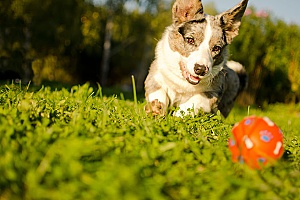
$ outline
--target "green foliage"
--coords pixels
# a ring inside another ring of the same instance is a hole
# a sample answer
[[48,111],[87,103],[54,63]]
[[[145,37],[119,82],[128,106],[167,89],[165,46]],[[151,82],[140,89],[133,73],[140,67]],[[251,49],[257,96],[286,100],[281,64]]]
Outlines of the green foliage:
[[[124,86],[130,84],[130,77],[133,73],[137,78],[138,89],[143,88],[143,82],[154,55],[154,49],[166,26],[171,25],[171,9],[172,1],[168,0],[160,1],[155,0],[147,1],[124,0],[120,1],[111,0],[103,1],[99,4],[94,4],[90,1],[82,0],[44,0],[42,4],[39,0],[10,0],[12,1],[0,1],[0,73],[10,70],[17,72],[22,79],[33,80],[36,85],[40,84],[44,81],[55,81],[65,83],[72,83],[99,82],[101,75],[101,63],[106,32],[105,27],[108,19],[112,19],[113,23],[111,42],[111,49],[109,57],[109,71],[108,84]],[[246,105],[256,104],[261,105],[278,102],[300,102],[300,51],[298,47],[300,31],[299,25],[289,24],[277,19],[273,19],[271,15],[259,15],[254,8],[251,8],[252,13],[244,17],[240,32],[230,47],[232,59],[240,62],[246,67],[249,74],[249,87],[243,99]],[[204,7],[205,11],[210,14],[217,14],[214,4],[207,3]],[[136,5],[128,8],[128,4]]]
[[[113,15],[112,49],[110,57],[110,79],[113,84],[119,83],[126,76],[130,77],[134,72],[138,73],[141,63],[145,66],[143,71],[146,71],[154,55],[154,48],[164,29],[171,21],[171,15],[169,11],[170,5],[166,6],[165,3],[156,1],[140,2],[147,9],[141,13],[138,7],[130,11],[125,9],[124,3],[127,1],[110,1],[105,4],[95,5],[90,1],[78,0],[73,0],[57,1],[47,0],[42,3],[37,0],[13,0],[0,3],[0,14],[1,18],[0,23],[1,27],[0,32],[0,70],[4,71],[8,69],[12,69],[18,73],[22,78],[26,76],[21,64],[28,60],[32,63],[34,77],[27,78],[33,80],[35,84],[40,84],[44,81],[59,81],[63,83],[74,83],[90,81],[93,82],[99,82],[102,55],[104,42],[106,22],[109,16]],[[65,73],[67,78],[57,75],[53,78],[53,72],[58,70]],[[2,57],[8,58],[8,65],[4,68]],[[108,6],[111,2],[114,6]],[[50,70],[52,73],[44,73]],[[158,17],[155,13],[159,13]],[[156,11],[149,11],[152,9]]]
[[245,16],[239,34],[235,39],[230,47],[232,58],[244,64],[249,74],[249,87],[248,94],[252,99],[249,100],[250,104],[255,103],[259,104],[281,102],[295,102],[299,100],[299,75],[300,51],[297,45],[300,41],[300,28],[296,25],[289,25],[280,20],[275,20],[271,18],[271,16],[260,15],[252,8],[251,10],[252,14]]
[[[296,199],[299,194],[300,182],[298,177],[300,172],[299,159],[299,117],[300,107],[286,107],[280,106],[272,107],[265,113],[250,109],[250,113],[265,114],[275,117],[275,122],[282,127],[285,137],[285,147],[289,153],[275,166],[259,171],[254,171],[245,166],[232,163],[229,151],[227,147],[227,142],[232,124],[246,115],[245,110],[235,110],[225,122],[219,115],[204,114],[199,116],[179,118],[168,116],[161,118],[147,117],[143,109],[144,103],[137,103],[112,96],[108,98],[102,94],[102,88],[96,90],[87,85],[75,86],[70,89],[53,90],[47,86],[35,91],[15,85],[5,85],[0,88],[0,189],[0,199],[7,199],[191,199]],[[284,112],[287,108],[291,112]]]
[[30,41],[32,48],[37,52],[35,52],[38,56],[53,54],[55,55],[64,54],[68,48],[73,49],[79,45],[81,41],[80,35],[81,17],[84,11],[83,5],[85,4],[83,0],[72,0],[60,1],[58,0],[46,1],[41,4],[35,0],[19,1],[21,0],[14,0],[12,3],[11,8],[14,12],[15,17],[23,21],[25,26],[30,30],[31,37],[35,38]]

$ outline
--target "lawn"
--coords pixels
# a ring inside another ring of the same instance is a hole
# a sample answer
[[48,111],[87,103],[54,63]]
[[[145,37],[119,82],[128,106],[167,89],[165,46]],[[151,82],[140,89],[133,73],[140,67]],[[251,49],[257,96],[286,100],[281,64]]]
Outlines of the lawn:
[[[59,200],[78,199],[133,200],[152,199],[156,200],[165,199],[203,199],[207,200],[222,199],[236,200],[247,199],[264,200],[289,199],[293,200],[300,197],[300,147],[299,143],[300,131],[300,105],[272,105],[263,110],[255,108],[235,108],[226,120],[218,115],[204,114],[194,117],[177,118],[172,116],[154,118],[146,116],[143,110],[144,101],[130,100],[122,95],[104,96],[100,87],[95,89],[86,84],[79,86],[74,86],[69,89],[53,89],[46,87],[37,90],[17,85],[2,85],[0,91],[0,199],[52,199]],[[227,143],[233,124],[246,116],[254,114],[260,116],[268,116],[283,130],[286,153],[276,165],[259,170],[253,170],[244,165],[232,162]]]

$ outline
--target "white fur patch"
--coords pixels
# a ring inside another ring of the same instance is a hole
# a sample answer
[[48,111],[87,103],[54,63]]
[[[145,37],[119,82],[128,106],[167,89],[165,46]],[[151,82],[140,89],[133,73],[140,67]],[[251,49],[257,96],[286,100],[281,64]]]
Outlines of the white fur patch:
[[211,27],[209,18],[206,18],[207,22],[204,35],[204,39],[202,43],[199,46],[198,50],[194,52],[191,53],[187,60],[189,61],[186,63],[187,69],[189,73],[196,76],[194,69],[195,64],[204,65],[208,67],[209,68],[209,72],[211,72],[213,64],[213,61],[210,50],[209,43],[211,39],[212,35],[212,27]]
[[239,72],[244,70],[244,68],[240,63],[233,61],[227,61],[227,65],[228,67],[236,72]]
[[154,92],[149,94],[147,98],[147,101],[150,102],[151,102],[157,99],[160,102],[167,106],[168,104],[168,99],[164,90],[162,89],[160,89]]
[[178,117],[182,117],[182,114],[186,115],[190,114],[192,115],[196,115],[198,114],[200,109],[201,109],[205,112],[211,112],[210,101],[205,95],[200,94],[196,94],[193,96],[185,102],[180,104],[179,106],[179,110],[173,114]]

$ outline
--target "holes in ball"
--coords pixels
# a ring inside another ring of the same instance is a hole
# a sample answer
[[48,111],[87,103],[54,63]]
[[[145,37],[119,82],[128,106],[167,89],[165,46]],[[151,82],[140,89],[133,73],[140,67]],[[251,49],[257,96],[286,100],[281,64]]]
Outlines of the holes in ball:
[[262,130],[264,131],[260,131],[260,138],[262,141],[267,143],[270,142],[273,137],[272,133],[266,130]]
[[229,143],[229,144],[231,147],[235,146],[236,143],[234,139],[230,138]]
[[245,119],[244,125],[248,125],[247,126],[251,124],[253,120],[249,119],[247,119],[246,121]]
[[266,162],[268,160],[265,158],[262,157],[258,158],[258,163],[261,163],[262,164]]

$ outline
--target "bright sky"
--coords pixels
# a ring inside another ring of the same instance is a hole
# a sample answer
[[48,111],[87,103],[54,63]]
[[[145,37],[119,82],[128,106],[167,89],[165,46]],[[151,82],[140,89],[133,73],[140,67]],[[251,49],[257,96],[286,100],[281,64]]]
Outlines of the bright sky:
[[[250,0],[248,4],[250,6],[254,6],[258,12],[259,11],[264,10],[269,11],[273,14],[271,15],[274,16],[279,19],[281,19],[288,23],[295,23],[300,25],[300,0]],[[202,0],[203,5],[204,4],[210,2],[214,2],[215,5],[218,11],[221,12],[225,11],[239,3],[242,0]]]
[[[263,10],[271,12],[272,16],[276,18],[281,19],[288,23],[295,23],[299,25],[300,25],[300,0],[249,0],[248,6],[253,6],[255,7],[257,11],[259,11]],[[205,6],[206,3],[213,2],[219,12],[222,12],[227,10],[238,4],[241,0],[202,0],[202,2]],[[105,1],[106,0],[91,0],[97,3]]]

